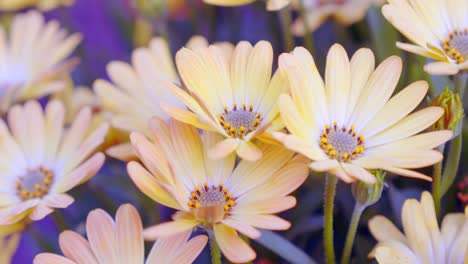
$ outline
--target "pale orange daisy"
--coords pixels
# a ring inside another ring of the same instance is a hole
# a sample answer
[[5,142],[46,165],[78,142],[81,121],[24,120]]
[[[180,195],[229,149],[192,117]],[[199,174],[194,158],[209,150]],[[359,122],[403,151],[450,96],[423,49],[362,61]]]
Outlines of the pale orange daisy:
[[187,231],[199,226],[213,234],[224,255],[232,262],[247,262],[253,260],[256,254],[237,233],[237,231],[253,239],[257,238],[261,235],[257,228],[276,230],[282,230],[290,228],[290,223],[274,215],[295,206],[297,200],[289,194],[301,185],[308,175],[307,160],[280,146],[263,144],[259,146],[265,155],[255,163],[243,160],[236,165],[236,155],[232,153],[224,158],[214,161],[207,157],[209,149],[222,137],[218,134],[205,131],[201,137],[195,127],[172,120],[168,124],[157,118],[150,120],[150,128],[154,142],[150,142],[142,133],[132,133],[131,140],[136,152],[144,165],[134,161],[130,162],[127,167],[129,175],[141,191],[157,202],[179,211],[173,215],[173,221],[160,224],[149,228],[144,231],[145,238],[150,240]]
[[[14,15],[11,25],[8,30],[0,25],[0,114],[5,113],[12,104],[29,99],[38,98],[56,91],[62,89],[65,84],[60,79],[63,74],[68,72],[74,63],[64,61],[70,55],[81,40],[80,34],[76,34],[68,35],[66,31],[60,27],[58,22],[53,20],[46,23],[43,15],[36,11],[28,11],[30,12]],[[9,30],[9,34],[5,33]]]
[[424,80],[413,83],[391,98],[401,73],[402,63],[399,57],[391,56],[374,69],[374,54],[368,49],[359,49],[350,60],[342,46],[335,44],[328,52],[324,83],[309,52],[303,48],[297,48],[290,54],[282,54],[279,61],[281,67],[286,71],[291,87],[292,95],[282,95],[279,101],[281,116],[292,135],[276,132],[275,136],[289,148],[303,154],[314,161],[309,166],[316,171],[328,171],[336,175],[346,182],[352,182],[357,179],[371,183],[375,182],[375,178],[367,169],[382,169],[400,175],[428,180],[432,178],[411,169],[429,166],[438,162],[443,158],[441,153],[433,149],[452,138],[452,132],[446,130],[417,134],[429,127],[443,115],[443,109],[439,107],[427,107],[410,114],[424,98],[429,86]]
[[401,49],[436,60],[425,65],[424,69],[430,74],[445,75],[451,75],[468,71],[468,1],[464,0],[388,0],[389,4],[385,5],[382,9],[382,13],[386,18],[391,23],[414,44],[410,44],[397,42],[397,46]]
[[143,231],[141,219],[136,209],[131,204],[126,204],[119,207],[114,221],[111,216],[101,209],[96,209],[89,213],[86,223],[86,228],[88,240],[84,239],[81,235],[73,231],[65,231],[60,234],[59,243],[61,249],[65,257],[56,254],[48,253],[42,253],[36,256],[34,260],[34,264],[48,264],[52,263],[75,264],[107,264],[111,263],[146,264],[168,263],[189,264],[193,262],[205,246],[207,242],[207,237],[202,235],[193,238],[189,240],[190,232],[185,232],[178,235],[158,240],[153,246],[145,262],[145,254],[143,235]]
[[[152,40],[147,48],[141,47],[133,51],[132,56],[132,65],[119,61],[112,61],[107,66],[107,71],[113,83],[103,80],[97,80],[94,84],[94,89],[100,101],[101,105],[103,111],[109,113],[112,126],[122,131],[129,133],[133,131],[139,131],[149,135],[147,124],[149,120],[153,115],[167,120],[168,116],[160,107],[160,103],[164,102],[182,106],[175,96],[169,91],[164,83],[180,83],[167,42],[163,38],[157,37]],[[128,140],[123,143],[112,147],[106,151],[108,155],[123,160],[128,160],[133,159],[135,155]],[[193,36],[186,45],[195,48],[207,46],[208,42],[202,36]],[[220,43],[220,47],[228,54],[230,49],[230,44]]]
[[6,225],[13,224],[27,218],[34,220],[40,220],[52,212],[56,208],[66,208],[75,200],[65,192],[86,181],[97,173],[104,161],[104,155],[100,153],[90,155],[103,141],[108,129],[108,125],[104,123],[89,135],[85,137],[92,116],[90,108],[82,109],[69,128],[64,128],[65,111],[62,103],[55,101],[48,102],[44,112],[37,101],[28,101],[24,106],[18,105],[12,107],[8,114],[9,129],[4,121],[0,119],[0,152],[2,156],[0,170],[0,225]]
[[399,231],[398,229],[390,220],[383,216],[376,216],[369,220],[369,228],[372,234],[379,242],[368,256],[375,257],[380,264],[392,264],[396,263],[407,264],[440,264],[444,263],[457,264],[467,263],[468,257],[468,207],[465,208],[465,213],[451,213],[446,215],[442,222],[441,228],[439,228],[435,211],[433,198],[429,192],[425,191],[421,196],[420,202],[415,199],[409,199],[405,201],[402,210],[402,222],[404,234]]
[[243,159],[254,161],[261,157],[262,153],[253,141],[278,128],[279,115],[276,103],[280,94],[287,93],[286,80],[278,70],[271,78],[273,56],[273,52],[270,42],[260,41],[253,47],[248,42],[242,41],[236,47],[232,55],[228,57],[216,45],[192,50],[184,48],[176,53],[176,64],[189,93],[171,84],[171,89],[178,99],[186,105],[190,111],[180,107],[163,102],[161,106],[171,117],[204,130],[213,131],[223,136],[212,148],[209,152],[210,159],[222,159],[234,151]]

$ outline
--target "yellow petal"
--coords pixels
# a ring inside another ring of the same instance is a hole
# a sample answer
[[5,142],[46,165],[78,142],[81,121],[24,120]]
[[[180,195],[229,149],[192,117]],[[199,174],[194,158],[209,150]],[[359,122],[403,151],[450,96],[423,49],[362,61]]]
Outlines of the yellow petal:
[[230,261],[236,263],[243,263],[251,261],[256,258],[256,254],[249,245],[247,245],[245,241],[240,238],[235,230],[223,224],[214,224],[214,231],[216,240],[224,256]]

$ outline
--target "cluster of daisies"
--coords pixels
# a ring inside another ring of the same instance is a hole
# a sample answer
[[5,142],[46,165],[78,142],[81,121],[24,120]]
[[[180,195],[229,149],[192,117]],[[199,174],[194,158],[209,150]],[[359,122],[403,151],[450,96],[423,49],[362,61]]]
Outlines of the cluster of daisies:
[[[290,228],[289,222],[275,215],[296,206],[296,199],[291,195],[306,179],[310,170],[329,173],[348,183],[359,181],[371,184],[377,181],[371,170],[380,169],[398,175],[431,181],[430,177],[416,170],[439,162],[444,157],[435,148],[451,139],[453,135],[449,130],[425,131],[445,114],[442,108],[433,106],[414,111],[427,94],[428,84],[424,81],[413,82],[392,97],[402,71],[402,60],[394,55],[376,66],[373,52],[363,47],[350,57],[340,44],[333,45],[327,55],[325,73],[321,76],[309,51],[301,47],[275,58],[271,44],[263,40],[252,46],[249,42],[208,44],[202,37],[195,36],[176,54],[174,63],[166,41],[156,36],[147,47],[134,49],[130,63],[113,61],[106,68],[111,81],[97,80],[91,90],[84,88],[70,90],[69,73],[77,62],[68,58],[81,40],[80,34],[69,34],[55,21],[46,22],[38,11],[15,15],[9,28],[0,27],[0,111],[4,117],[0,124],[0,234],[21,230],[31,222],[42,219],[57,209],[67,208],[75,200],[66,192],[92,178],[105,163],[105,154],[126,162],[128,174],[140,191],[158,203],[176,210],[172,220],[143,229],[140,217],[134,207],[127,204],[120,207],[114,219],[99,208],[91,212],[86,221],[87,240],[74,231],[65,231],[58,237],[64,257],[49,253],[38,254],[34,263],[141,263],[145,261],[144,240],[156,241],[145,263],[191,263],[207,244],[207,236],[200,235],[190,239],[193,229],[202,229],[216,242],[224,256],[232,262],[250,262],[257,254],[239,234],[255,240],[261,236],[260,229],[283,230]],[[462,263],[468,242],[468,213],[447,215],[439,231],[431,195],[425,192],[420,201],[408,200],[403,209],[404,236],[384,217],[378,216],[369,221],[370,229],[379,242],[371,254],[381,263]],[[467,70],[468,21],[466,1],[395,1],[383,7],[383,15],[416,44],[397,43],[400,48],[438,60],[425,66],[428,73],[455,74]],[[269,8],[282,7],[290,1],[269,0]],[[357,1],[332,1],[336,10]],[[52,94],[44,107],[35,99]],[[272,64],[277,61],[279,68],[272,72]],[[325,6],[327,1],[317,1],[316,5]],[[217,4],[228,1],[205,1]]]

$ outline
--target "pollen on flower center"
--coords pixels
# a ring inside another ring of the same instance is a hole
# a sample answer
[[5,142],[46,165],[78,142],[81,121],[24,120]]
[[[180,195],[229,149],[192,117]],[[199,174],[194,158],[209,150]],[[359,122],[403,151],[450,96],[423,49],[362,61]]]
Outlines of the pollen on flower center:
[[228,213],[235,204],[235,198],[233,198],[231,193],[227,192],[229,191],[223,187],[223,184],[208,186],[208,184],[204,182],[203,186],[196,186],[191,195],[188,202],[188,206],[194,209],[194,213],[198,220],[209,223],[215,223],[221,221],[224,217],[226,213]]
[[320,146],[325,153],[332,159],[340,161],[348,161],[357,157],[365,150],[364,142],[364,138],[362,135],[358,136],[352,125],[348,130],[346,127],[339,128],[336,121],[334,122],[332,127],[326,125],[321,135],[320,140]]
[[443,48],[447,55],[458,63],[462,63],[468,59],[468,28],[460,30],[456,29],[449,33],[449,37],[445,39],[443,44]]
[[238,138],[242,138],[249,133],[255,130],[259,125],[262,120],[262,114],[253,110],[253,104],[248,107],[243,103],[242,107],[237,107],[237,104],[233,104],[232,110],[228,110],[227,106],[224,107],[224,112],[218,115],[218,121],[225,130],[229,136]]
[[50,186],[54,178],[53,173],[49,170],[41,166],[36,169],[29,170],[23,175],[18,177],[16,184],[16,190],[19,197],[24,201],[29,199],[38,198],[45,196],[49,191]]

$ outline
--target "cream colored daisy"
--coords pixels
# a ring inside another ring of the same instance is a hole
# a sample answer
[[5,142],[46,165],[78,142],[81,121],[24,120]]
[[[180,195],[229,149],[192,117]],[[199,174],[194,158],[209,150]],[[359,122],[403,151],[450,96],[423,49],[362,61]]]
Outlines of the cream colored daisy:
[[463,0],[388,0],[389,4],[385,5],[382,9],[383,15],[403,34],[415,44],[410,44],[397,42],[397,45],[400,49],[430,58],[436,61],[426,64],[424,68],[429,74],[444,75],[452,75],[468,69],[468,1]]
[[[157,37],[152,40],[147,48],[138,48],[132,52],[132,65],[119,61],[112,61],[107,66],[107,71],[113,83],[103,80],[97,80],[94,84],[94,90],[99,98],[103,111],[110,113],[111,117],[112,126],[127,133],[134,131],[139,131],[149,135],[147,125],[149,120],[153,115],[168,120],[167,114],[161,110],[160,103],[164,102],[182,106],[182,105],[164,84],[165,82],[172,83],[180,83],[167,42],[162,38]],[[127,140],[126,142],[110,148],[106,152],[111,156],[123,160],[131,160],[135,155],[130,144]],[[187,45],[194,48],[203,47],[208,45],[207,41],[202,37],[198,36],[194,36],[189,41]],[[221,43],[222,49],[229,53],[229,44]]]
[[189,240],[190,232],[185,232],[175,236],[158,240],[153,246],[146,261],[144,254],[144,242],[142,233],[143,231],[141,219],[136,209],[131,204],[126,204],[119,207],[116,214],[115,221],[104,211],[100,209],[96,209],[89,213],[86,223],[87,240],[77,233],[72,231],[65,231],[60,234],[59,243],[61,249],[65,257],[59,255],[48,253],[42,253],[36,256],[34,260],[34,264],[48,264],[53,263],[74,264],[106,264],[115,263],[138,264],[151,264],[168,263],[189,264],[193,262],[205,246],[207,242],[206,236],[201,235]]
[[66,208],[75,200],[65,193],[74,187],[86,181],[97,173],[104,161],[104,156],[101,152],[88,157],[103,141],[109,126],[104,123],[92,133],[85,137],[92,116],[89,108],[82,109],[69,128],[65,130],[64,125],[65,110],[62,104],[57,101],[50,101],[43,112],[39,103],[35,101],[28,101],[24,106],[16,105],[8,112],[8,128],[3,120],[0,121],[0,152],[2,156],[0,170],[0,225],[7,225],[15,223],[27,218],[34,220],[40,220],[52,212],[56,208]]
[[465,214],[461,213],[452,213],[445,216],[440,230],[437,220],[435,212],[433,199],[430,193],[426,191],[422,194],[420,203],[415,199],[409,199],[405,201],[402,211],[402,222],[404,233],[403,235],[394,224],[390,220],[383,216],[376,216],[369,220],[369,228],[372,234],[379,242],[368,256],[375,257],[380,264],[393,264],[397,263],[406,264],[439,264],[444,263],[457,264],[468,263],[465,262],[468,249],[468,207],[465,208]]
[[[238,6],[242,5],[249,4],[256,1],[257,0],[203,0],[205,3],[213,5],[222,6]],[[266,0],[266,9],[269,11],[275,11],[279,10],[283,8],[289,4],[291,0]]]
[[395,56],[389,57],[374,70],[374,54],[368,49],[359,49],[350,60],[342,46],[335,44],[328,53],[325,74],[325,83],[322,79],[309,52],[303,48],[297,48],[290,54],[281,54],[279,64],[287,73],[293,96],[281,95],[279,102],[281,116],[291,134],[287,135],[278,132],[274,135],[289,148],[303,154],[313,160],[309,167],[317,171],[328,171],[336,175],[346,182],[352,182],[357,179],[371,183],[375,182],[375,177],[365,169],[382,169],[399,175],[430,180],[432,178],[410,169],[425,167],[437,163],[442,159],[442,154],[433,149],[451,138],[452,132],[446,130],[417,134],[430,126],[442,116],[443,110],[439,107],[427,107],[410,114],[425,97],[429,86],[424,80],[413,83],[391,98],[401,73],[402,65],[401,59]]
[[237,152],[238,156],[246,160],[255,161],[261,157],[262,153],[253,141],[260,136],[266,135],[265,130],[275,130],[274,123],[280,120],[276,104],[279,94],[287,92],[286,80],[278,70],[271,78],[273,55],[271,44],[265,41],[260,41],[253,47],[246,41],[238,43],[231,57],[224,56],[219,47],[213,46],[193,50],[184,48],[176,53],[176,63],[183,81],[187,87],[189,93],[173,85],[171,89],[178,99],[188,107],[191,111],[163,102],[161,106],[171,117],[204,130],[214,131],[223,136],[222,140],[213,146],[209,153],[210,158],[215,159],[223,158],[233,152]]
[[59,7],[72,5],[74,2],[74,0],[0,0],[0,11],[17,11],[26,8],[30,8],[32,7],[37,8],[42,11],[47,11]]
[[59,80],[62,75],[70,70],[73,64],[64,61],[77,46],[81,39],[80,34],[74,34],[69,37],[65,30],[60,28],[57,21],[50,21],[46,23],[42,14],[36,11],[30,11],[23,14],[19,14],[14,17],[7,36],[6,29],[0,26],[0,114],[5,113],[10,106],[15,103],[23,100],[41,97],[63,88],[63,81]]
[[327,19],[331,18],[341,24],[350,25],[359,21],[365,17],[366,12],[373,0],[292,0],[292,5],[295,9],[299,9],[302,3],[307,15],[307,28],[304,24],[304,20],[299,16],[294,22],[291,29],[293,34],[303,36],[306,32],[306,28],[312,32],[319,28]]
[[236,232],[240,232],[253,239],[257,238],[261,235],[257,228],[276,230],[282,230],[290,228],[290,223],[274,215],[296,205],[296,199],[288,195],[301,185],[308,175],[307,161],[304,157],[295,155],[281,146],[261,144],[260,148],[265,155],[255,163],[243,160],[236,165],[236,156],[233,152],[225,158],[215,161],[208,158],[207,153],[220,138],[219,134],[205,131],[201,137],[194,127],[172,120],[168,124],[157,118],[150,120],[150,128],[154,142],[150,142],[145,136],[139,133],[132,133],[131,140],[136,152],[144,165],[134,161],[130,162],[127,167],[129,175],[141,191],[157,202],[179,211],[173,215],[173,221],[160,224],[149,228],[144,231],[145,238],[150,240],[175,234],[200,227],[213,234],[224,255],[233,263],[253,261],[256,254]]

